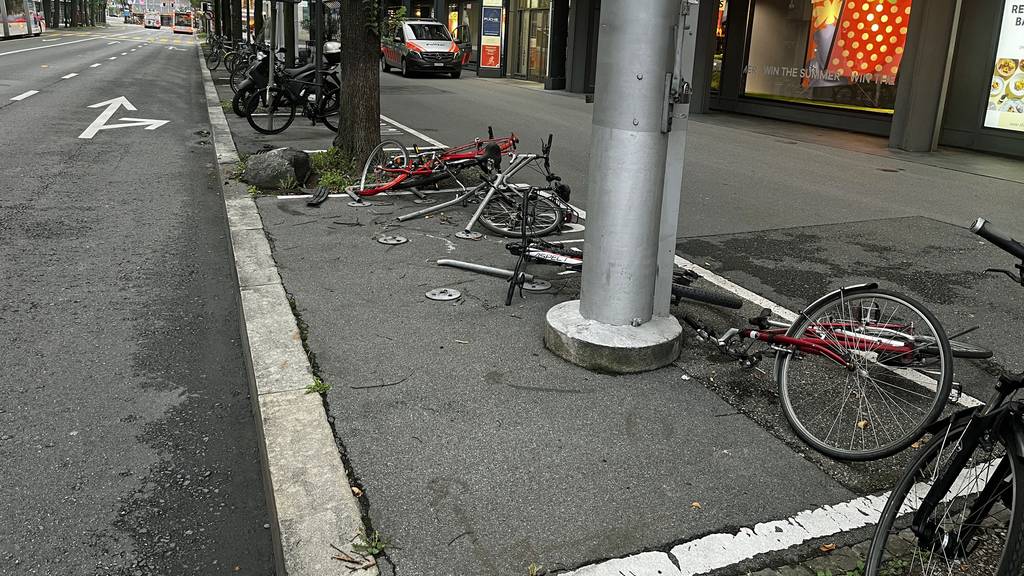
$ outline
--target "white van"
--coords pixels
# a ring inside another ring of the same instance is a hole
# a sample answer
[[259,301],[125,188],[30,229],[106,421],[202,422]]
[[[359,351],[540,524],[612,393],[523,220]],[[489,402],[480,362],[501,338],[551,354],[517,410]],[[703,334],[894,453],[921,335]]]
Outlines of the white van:
[[146,12],[144,19],[144,28],[154,28],[159,29],[161,26],[161,17],[159,13],[155,12]]

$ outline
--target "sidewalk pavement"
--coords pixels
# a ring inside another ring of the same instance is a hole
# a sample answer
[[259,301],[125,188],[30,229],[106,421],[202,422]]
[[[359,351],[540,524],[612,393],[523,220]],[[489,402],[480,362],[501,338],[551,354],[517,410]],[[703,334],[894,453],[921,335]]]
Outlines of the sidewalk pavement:
[[[867,511],[876,501],[860,498],[890,487],[906,456],[870,464],[848,465],[830,461],[802,447],[784,424],[770,377],[744,370],[688,338],[679,362],[663,370],[632,376],[595,375],[559,360],[542,347],[544,314],[552,305],[576,297],[579,279],[542,266],[530,269],[554,283],[548,294],[530,294],[506,309],[504,281],[435,265],[440,257],[510,268],[515,262],[497,237],[471,242],[453,237],[471,211],[460,209],[398,225],[394,216],[420,208],[407,197],[380,197],[376,206],[357,208],[338,198],[312,209],[302,199],[269,197],[256,201],[273,256],[301,324],[315,372],[333,388],[324,396],[334,433],[362,497],[364,522],[395,544],[384,553],[383,574],[526,574],[532,564],[550,571],[573,570],[616,557],[636,574],[694,574],[740,561],[744,570],[798,562],[815,555],[820,544],[854,545],[868,538]],[[972,297],[961,276],[973,274],[980,258],[993,258],[962,232],[923,218],[863,225],[847,214],[836,214],[850,228],[829,236],[830,227],[801,231],[728,235],[681,242],[682,255],[794,310],[852,276],[874,275],[878,280],[924,293],[926,304],[950,305],[942,312],[964,323],[981,307],[994,307],[985,328],[1010,311],[1006,296],[985,283],[982,298],[959,309],[953,303]],[[294,127],[280,137],[256,136],[244,121],[228,116],[240,152],[287,145],[303,149],[323,149],[331,137],[323,128]],[[679,309],[722,327],[737,325],[760,309],[751,302],[738,314],[695,305]],[[462,298],[448,303],[430,301],[423,294],[438,286],[458,289]],[[406,124],[385,122],[408,145],[435,131],[408,133]],[[385,232],[409,238],[407,245],[385,246],[374,239]],[[580,574],[618,574],[619,562],[578,570]],[[973,377],[993,367],[971,365],[962,370]],[[823,517],[829,529],[804,529]],[[767,535],[752,528],[771,521]],[[738,147],[735,157],[758,152]],[[921,262],[921,253],[935,255],[934,261]],[[804,142],[826,154],[826,145]],[[863,267],[874,258],[888,264]],[[845,258],[852,246],[860,258]],[[220,85],[223,100],[231,91]]]

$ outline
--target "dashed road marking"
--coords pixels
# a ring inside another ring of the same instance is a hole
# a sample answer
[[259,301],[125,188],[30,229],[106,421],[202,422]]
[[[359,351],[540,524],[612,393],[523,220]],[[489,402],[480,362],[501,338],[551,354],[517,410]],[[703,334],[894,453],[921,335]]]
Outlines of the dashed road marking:
[[95,63],[91,65],[90,64],[90,68],[94,68],[98,67],[102,65],[101,63]]
[[109,57],[108,60],[115,60],[119,57],[115,56],[111,56],[113,57]]
[[70,73],[66,75],[61,77],[63,79],[69,79],[77,76],[79,74],[75,73]]
[[30,97],[35,94],[40,92],[37,90],[30,90],[9,99],[12,101],[20,101]]

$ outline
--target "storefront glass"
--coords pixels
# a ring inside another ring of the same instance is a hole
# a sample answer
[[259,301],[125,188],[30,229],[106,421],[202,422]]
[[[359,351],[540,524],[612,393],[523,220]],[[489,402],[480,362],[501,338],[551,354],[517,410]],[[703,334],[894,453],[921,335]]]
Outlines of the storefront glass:
[[522,0],[519,4],[516,22],[518,28],[517,35],[516,59],[514,75],[536,81],[543,81],[547,74],[549,40],[550,30],[549,26],[550,0]]
[[891,113],[895,102],[897,77],[906,39],[912,0],[755,0],[745,76],[745,96],[886,113]]
[[1007,0],[1005,4],[993,74],[991,80],[985,120],[985,127],[1024,132],[1024,3]]
[[712,92],[717,92],[720,90],[722,69],[725,51],[728,26],[728,0],[719,0],[719,5],[717,15],[715,35],[716,42],[715,51],[713,58],[712,73],[710,83],[710,88]]

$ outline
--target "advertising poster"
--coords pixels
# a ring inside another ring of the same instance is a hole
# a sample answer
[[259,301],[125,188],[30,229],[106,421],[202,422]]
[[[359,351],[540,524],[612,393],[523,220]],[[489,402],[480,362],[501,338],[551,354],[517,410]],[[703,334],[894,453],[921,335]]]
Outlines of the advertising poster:
[[996,55],[990,86],[985,121],[985,127],[1024,132],[1024,0],[1006,0]]
[[905,44],[912,4],[911,0],[812,0],[813,12],[808,45],[806,86],[823,86],[836,85],[845,81],[882,83],[891,85],[895,84]]
[[501,53],[502,11],[501,0],[484,0],[481,10],[481,49],[479,66],[485,68],[499,68],[501,64]]

